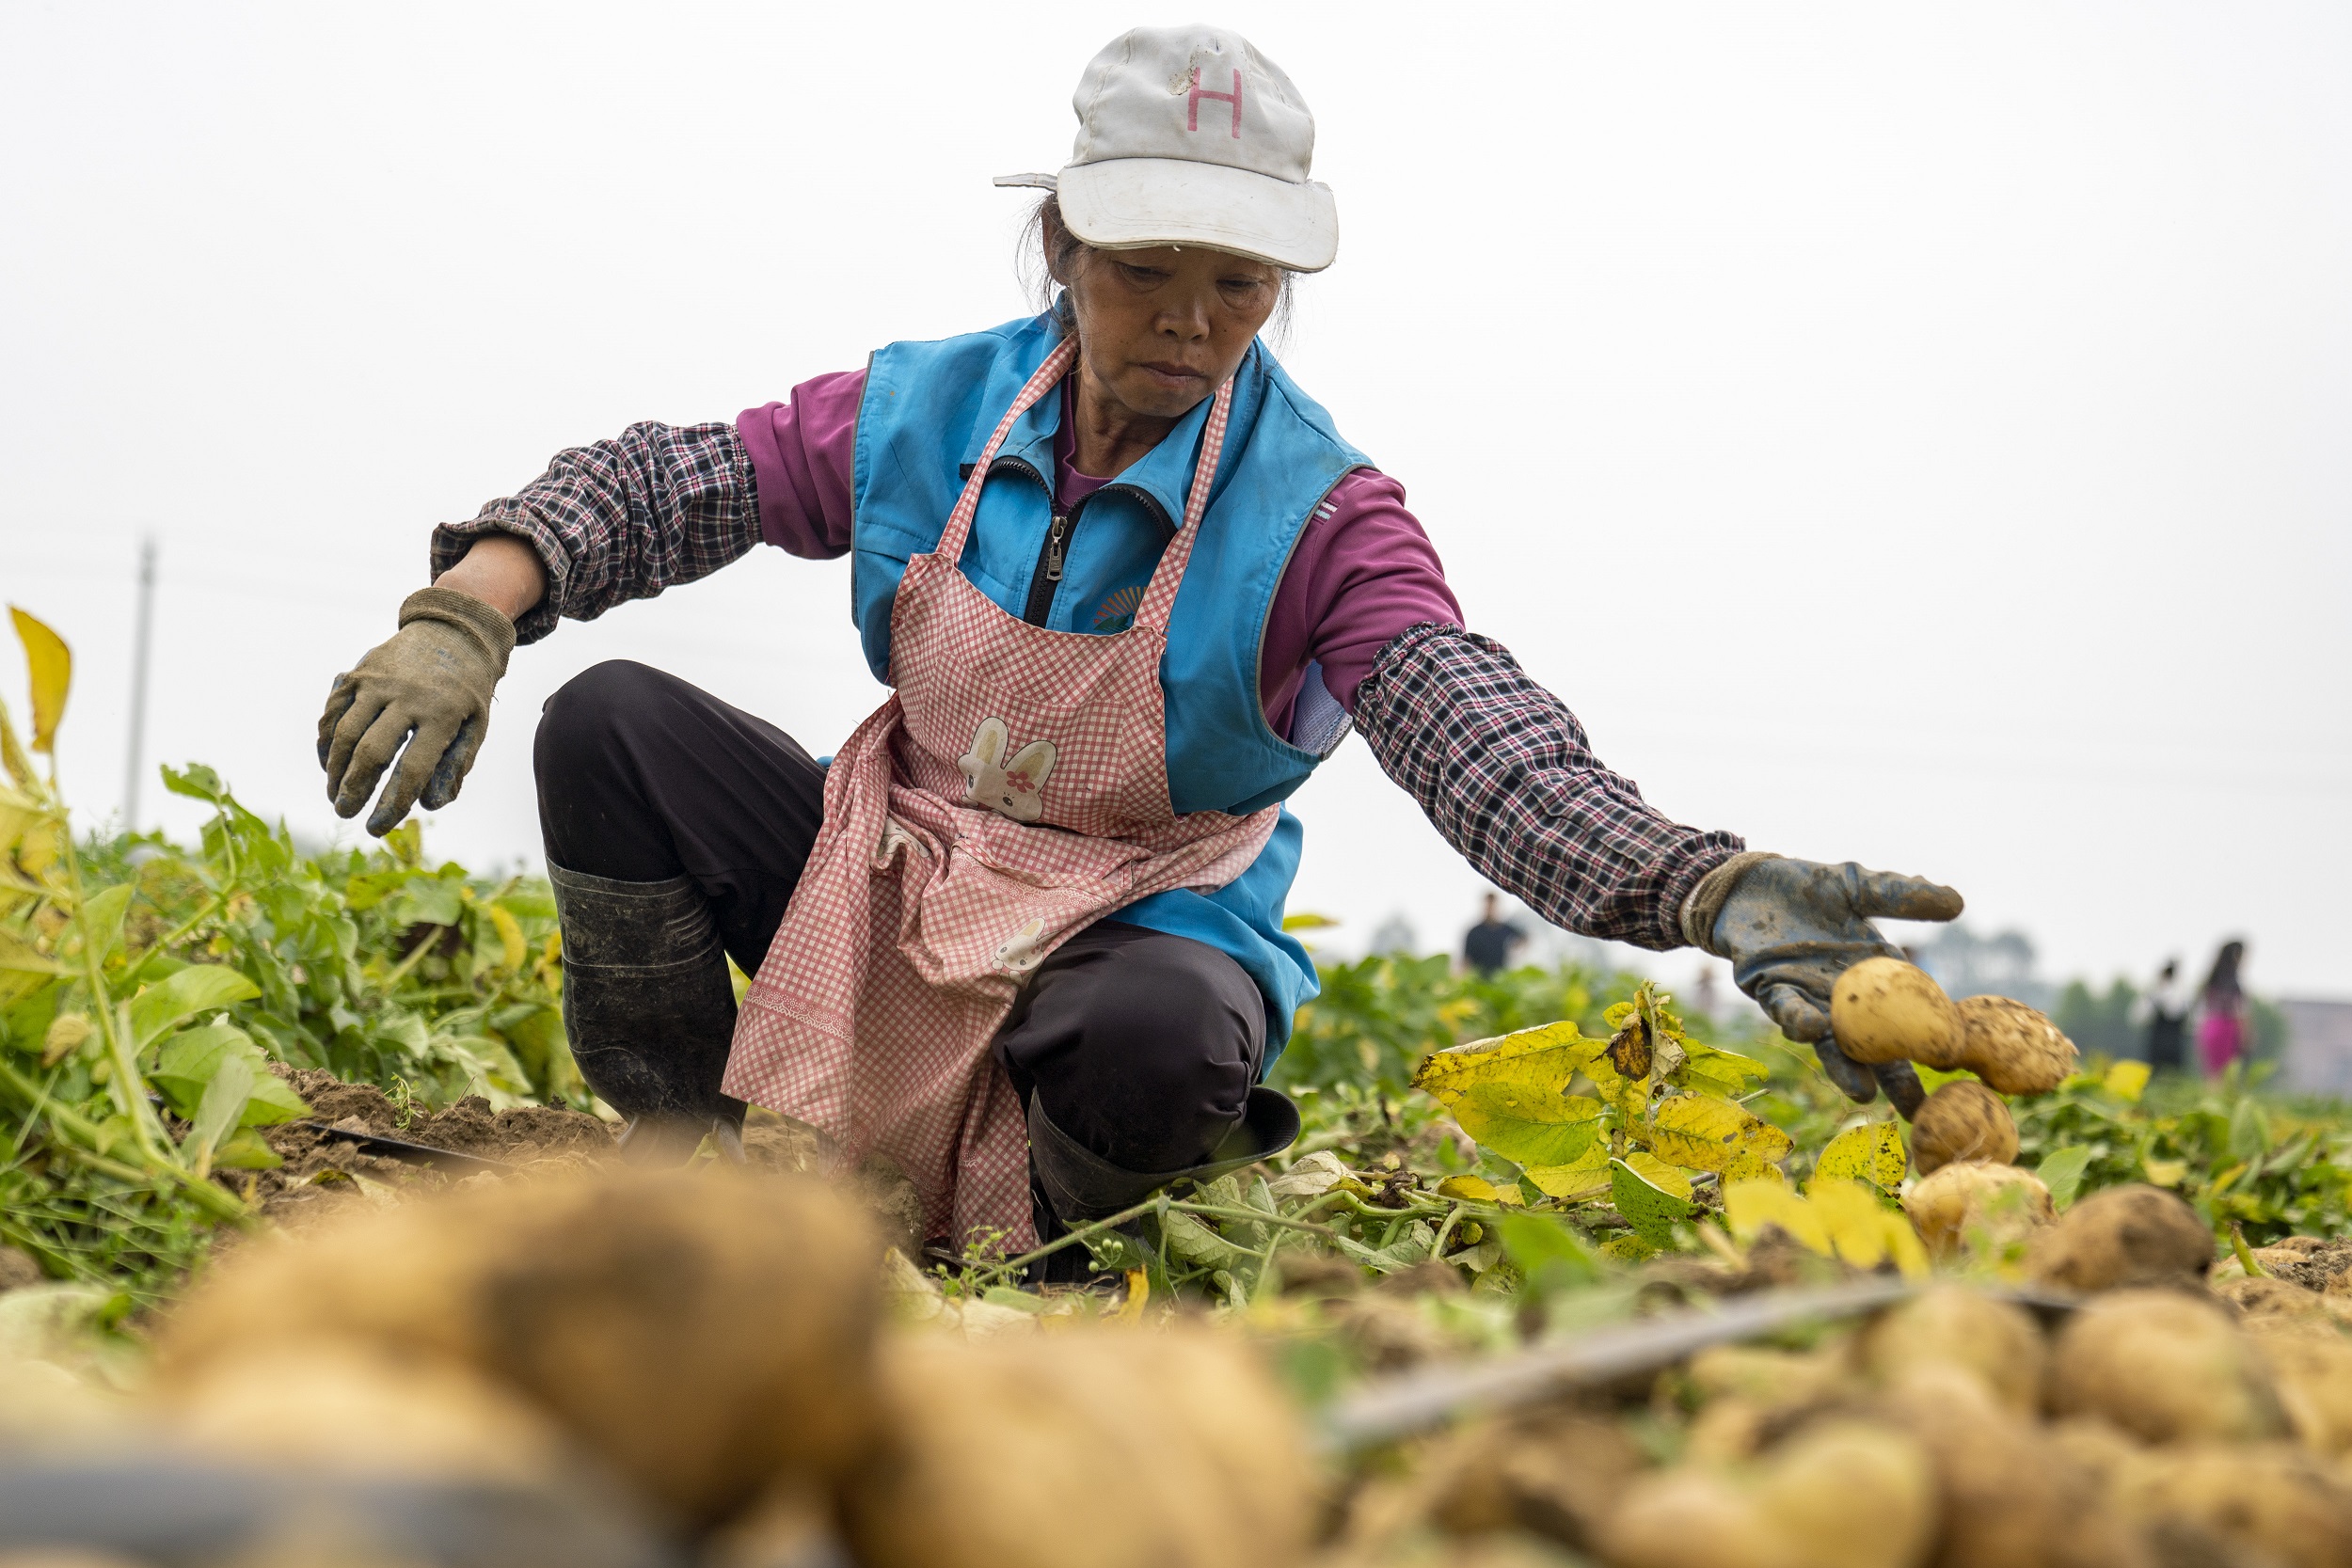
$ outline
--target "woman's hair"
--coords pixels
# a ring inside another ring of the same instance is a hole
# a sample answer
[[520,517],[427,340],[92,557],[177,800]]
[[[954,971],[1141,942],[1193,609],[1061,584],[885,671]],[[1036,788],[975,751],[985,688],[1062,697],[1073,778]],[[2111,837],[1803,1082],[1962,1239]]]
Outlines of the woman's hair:
[[2243,942],[2233,940],[2224,943],[2218,952],[2212,970],[2203,989],[2205,994],[2234,995],[2242,992],[2239,972],[2246,945]]
[[[1040,310],[1057,308],[1057,275],[1068,279],[1095,249],[1070,230],[1061,217],[1057,196],[1049,192],[1035,205],[1018,241],[1016,261],[1024,286]],[[1279,280],[1277,303],[1267,324],[1267,333],[1278,350],[1287,344],[1292,320],[1296,273],[1276,266]]]

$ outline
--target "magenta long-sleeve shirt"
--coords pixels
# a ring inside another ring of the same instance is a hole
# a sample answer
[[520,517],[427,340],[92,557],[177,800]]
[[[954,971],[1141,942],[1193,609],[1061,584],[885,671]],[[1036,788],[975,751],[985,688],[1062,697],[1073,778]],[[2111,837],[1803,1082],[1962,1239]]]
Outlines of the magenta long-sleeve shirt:
[[[1403,486],[1378,470],[1359,467],[1343,478],[1306,527],[1272,601],[1263,644],[1261,700],[1276,734],[1288,735],[1293,705],[1309,662],[1319,662],[1326,687],[1349,712],[1380,648],[1417,623],[1463,624],[1434,547],[1406,504]],[[743,411],[736,427],[755,470],[761,534],[767,542],[803,558],[834,559],[850,549],[855,421],[865,385],[864,371],[821,375],[793,388],[789,400]],[[1081,475],[1073,465],[1072,421],[1066,410],[1057,440],[1058,500],[1066,509],[1114,478]]]

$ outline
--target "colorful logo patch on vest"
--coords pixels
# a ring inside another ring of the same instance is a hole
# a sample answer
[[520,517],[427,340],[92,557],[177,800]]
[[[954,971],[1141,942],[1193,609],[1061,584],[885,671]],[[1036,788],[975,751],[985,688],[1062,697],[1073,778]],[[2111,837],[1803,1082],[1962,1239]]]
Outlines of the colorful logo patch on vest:
[[1131,626],[1144,591],[1138,584],[1120,589],[1107,595],[1096,609],[1091,628],[1097,635],[1120,632]]

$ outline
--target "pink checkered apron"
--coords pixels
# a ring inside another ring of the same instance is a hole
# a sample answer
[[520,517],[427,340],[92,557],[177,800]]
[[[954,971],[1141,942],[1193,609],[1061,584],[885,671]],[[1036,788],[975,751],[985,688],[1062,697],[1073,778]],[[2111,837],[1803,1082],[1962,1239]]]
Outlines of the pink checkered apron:
[[976,464],[934,551],[909,561],[892,609],[892,695],[845,742],[828,772],[822,825],[785,919],[744,1001],[724,1081],[725,1092],[815,1125],[834,1138],[843,1166],[880,1153],[904,1170],[924,1196],[930,1234],[1023,1250],[1032,1244],[1025,1111],[989,1047],[1025,981],[1059,943],[1099,917],[1155,892],[1224,886],[1252,863],[1277,824],[1274,807],[1247,816],[1173,812],[1166,768],[1166,718],[1159,674],[1171,609],[1200,527],[1230,417],[1231,381],[1215,394],[1181,526],[1156,567],[1129,630],[1105,637],[1044,629],[1006,613],[958,570],[988,469],[1018,416],[1058,384],[1075,358],[1075,340],[1065,340],[1024,386]]

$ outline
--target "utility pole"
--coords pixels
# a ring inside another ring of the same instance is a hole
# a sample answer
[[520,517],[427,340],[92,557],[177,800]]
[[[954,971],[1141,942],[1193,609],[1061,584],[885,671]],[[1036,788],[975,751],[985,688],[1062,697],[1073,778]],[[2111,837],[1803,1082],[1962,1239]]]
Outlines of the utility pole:
[[138,575],[138,594],[128,743],[128,758],[123,800],[123,830],[135,832],[138,829],[140,793],[143,771],[144,735],[149,678],[157,548],[152,536],[141,542]]

